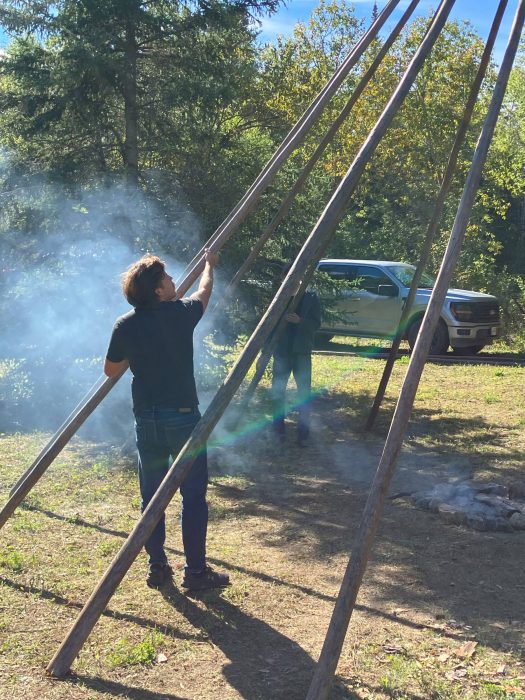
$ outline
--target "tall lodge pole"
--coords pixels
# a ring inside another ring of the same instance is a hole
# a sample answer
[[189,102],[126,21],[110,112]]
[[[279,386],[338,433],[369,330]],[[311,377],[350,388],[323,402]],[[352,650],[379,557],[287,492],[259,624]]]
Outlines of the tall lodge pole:
[[433,213],[426,232],[419,262],[414,274],[395,336],[393,340],[378,388],[365,427],[367,431],[372,429],[379,411],[390,378],[400,345],[408,325],[414,300],[416,296],[421,278],[429,258],[433,242],[438,230],[447,196],[451,187],[461,149],[465,141],[472,116],[489,63],[491,54],[497,37],[508,0],[500,0],[475,79],[472,85],[462,119],[458,128]]
[[[206,245],[216,252],[250,214],[266,188],[273,180],[283,162],[300,144],[329,101],[337,91],[353,68],[376,37],[401,0],[389,0],[386,6],[343,62],[332,77],[314,99],[299,119],[252,185],[229,215],[211,236]],[[193,282],[188,284],[189,278],[200,273],[204,263],[204,248],[202,248],[189,264],[184,278],[176,284],[180,294],[185,294]]]
[[349,198],[354,190],[365,168],[410,89],[425,59],[438,37],[456,0],[441,0],[441,4],[427,33],[389,102],[302,248],[276,295],[246,345],[243,351],[184,446],[135,527],[103,576],[47,668],[50,674],[59,678],[64,677],[118,586],[150,535],[159,519],[191,467],[196,454],[202,449],[211,432],[229,404],[264,342],[282,315],[300,280],[329,241],[345,212]]
[[84,422],[124,373],[124,372],[112,378],[101,376],[92,389],[74,410],[53,436],[29,468],[18,480],[11,490],[9,499],[0,511],[0,530],[43,474]]
[[449,241],[432,295],[420,329],[384,448],[362,517],[349,563],[347,567],[315,672],[306,700],[326,700],[332,683],[373,540],[413,406],[414,400],[433,335],[461,248],[479,184],[482,171],[495,128],[525,20],[525,0],[519,0],[510,37],[481,134],[474,155]]
[[[256,205],[264,190],[276,175],[280,167],[289,154],[299,146],[314,122],[375,38],[401,0],[389,0],[383,11],[352,50],[343,63],[299,119],[255,181],[234,209],[210,238],[205,247],[210,247],[217,253],[231,236],[240,226]],[[30,467],[18,480],[11,490],[10,498],[0,513],[0,529],[76,432],[122,376],[124,372],[118,376],[97,381],[75,410],[53,436]],[[204,249],[203,247],[186,268],[183,277],[177,284],[178,295],[182,296],[190,289],[202,271],[204,264]]]

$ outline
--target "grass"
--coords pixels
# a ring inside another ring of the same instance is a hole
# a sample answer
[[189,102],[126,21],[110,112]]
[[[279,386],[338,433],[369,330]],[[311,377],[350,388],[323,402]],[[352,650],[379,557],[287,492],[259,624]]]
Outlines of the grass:
[[124,668],[139,665],[151,665],[155,662],[160,651],[164,645],[164,636],[153,630],[142,642],[135,644],[126,638],[117,641],[105,657],[110,668]]
[[[18,700],[24,698],[95,700],[114,698],[293,700],[304,698],[321,647],[366,497],[406,368],[406,361],[397,362],[380,416],[372,433],[361,432],[384,363],[379,361],[348,357],[314,356],[314,442],[302,451],[293,444],[294,416],[288,421],[289,439],[284,449],[274,445],[263,421],[270,416],[269,381],[263,383],[241,429],[232,435],[217,429],[209,457],[211,475],[208,552],[211,564],[230,573],[232,585],[223,591],[189,596],[178,587],[182,562],[178,496],[167,509],[168,553],[176,570],[175,585],[162,591],[149,590],[144,583],[146,560],[142,553],[125,577],[73,666],[74,675],[62,683],[47,679],[43,670],[138,518],[139,508],[134,459],[123,458],[116,449],[74,438],[0,533],[0,699]],[[481,533],[442,523],[435,515],[414,509],[406,499],[387,503],[340,660],[330,700],[525,700],[523,534]],[[426,366],[400,461],[405,470],[445,478],[469,477],[509,482],[524,479],[525,428],[524,369],[513,367],[430,365]],[[29,465],[49,436],[38,433],[5,433],[0,436],[0,496],[4,501],[13,482]],[[460,656],[466,641],[478,642],[471,656]]]
[[7,545],[4,551],[0,555],[0,568],[2,568],[15,573],[21,573],[26,567],[25,557],[11,545]]

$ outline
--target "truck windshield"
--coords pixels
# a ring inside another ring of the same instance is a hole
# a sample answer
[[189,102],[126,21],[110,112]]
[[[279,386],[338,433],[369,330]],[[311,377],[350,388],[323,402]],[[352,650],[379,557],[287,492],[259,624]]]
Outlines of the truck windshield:
[[[388,266],[388,269],[396,278],[400,283],[406,287],[410,287],[416,269],[413,265],[405,265]],[[420,281],[419,288],[432,289],[436,281],[430,275],[423,273]]]

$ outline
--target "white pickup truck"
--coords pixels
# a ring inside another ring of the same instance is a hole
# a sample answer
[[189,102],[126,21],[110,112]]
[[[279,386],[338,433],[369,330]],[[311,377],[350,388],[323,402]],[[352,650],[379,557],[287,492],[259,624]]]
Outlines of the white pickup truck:
[[[317,269],[338,280],[345,280],[352,283],[351,287],[338,293],[333,303],[336,320],[323,322],[318,334],[326,340],[336,335],[377,338],[392,338],[395,334],[415,270],[414,266],[398,262],[342,259],[324,259],[319,262]],[[449,289],[442,310],[440,319],[430,349],[430,354],[444,354],[450,345],[456,352],[467,355],[476,353],[501,335],[500,309],[497,298],[491,295],[465,290]],[[417,292],[405,333],[405,337],[412,348],[435,282],[429,275],[424,274]]]

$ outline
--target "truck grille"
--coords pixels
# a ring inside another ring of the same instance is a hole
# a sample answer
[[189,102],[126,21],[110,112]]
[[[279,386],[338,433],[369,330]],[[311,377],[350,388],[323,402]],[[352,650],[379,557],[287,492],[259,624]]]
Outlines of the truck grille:
[[497,302],[480,302],[476,303],[472,303],[472,315],[469,321],[473,323],[490,323],[499,322],[500,314],[499,306]]

